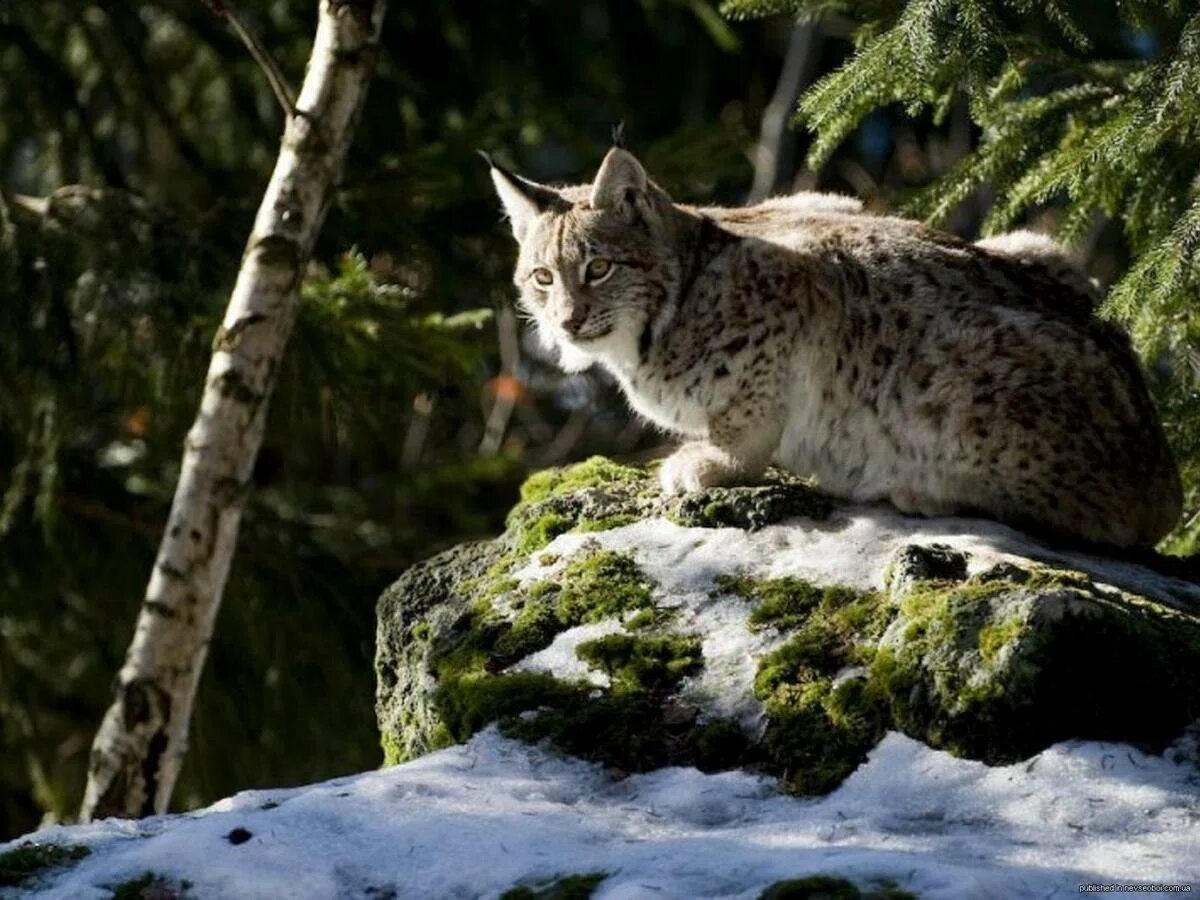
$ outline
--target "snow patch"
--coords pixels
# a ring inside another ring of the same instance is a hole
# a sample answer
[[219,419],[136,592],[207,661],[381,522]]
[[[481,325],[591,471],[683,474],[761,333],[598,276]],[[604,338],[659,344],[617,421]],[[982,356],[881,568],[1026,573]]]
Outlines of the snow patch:
[[565,680],[581,680],[599,687],[609,687],[610,679],[606,674],[591,668],[576,656],[576,651],[580,644],[623,631],[622,623],[617,619],[613,618],[599,622],[573,627],[557,634],[551,644],[509,667],[509,671],[543,672]]
[[[709,775],[676,767],[613,782],[603,768],[503,738],[491,728],[469,742],[397,767],[297,789],[244,792],[196,813],[131,822],[118,820],[39,831],[37,840],[87,844],[93,854],[27,893],[30,897],[107,898],[112,886],[150,871],[192,882],[196,897],[293,898],[297,900],[393,893],[399,898],[496,896],[518,882],[580,872],[609,872],[596,898],[752,898],[773,881],[818,873],[840,875],[864,885],[884,878],[931,900],[1077,896],[1080,884],[1098,882],[1200,883],[1200,782],[1195,765],[1140,753],[1124,745],[1077,741],[1056,745],[1024,763],[994,768],[948,756],[893,732],[839,790],[821,799],[796,799],[779,794],[769,779],[738,771]],[[236,827],[251,832],[250,839],[234,846],[225,837]]]

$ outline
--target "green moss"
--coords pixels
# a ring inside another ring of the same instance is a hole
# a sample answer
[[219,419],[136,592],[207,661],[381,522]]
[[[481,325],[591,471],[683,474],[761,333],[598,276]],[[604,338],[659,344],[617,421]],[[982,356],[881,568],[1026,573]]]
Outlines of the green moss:
[[[771,582],[748,582],[737,587],[770,603],[770,622],[783,621],[797,626],[787,642],[760,660],[755,682],[755,694],[764,704],[768,718],[763,741],[767,768],[780,774],[787,790],[803,794],[822,793],[835,787],[860,764],[890,723],[886,701],[876,685],[866,677],[866,668],[875,656],[875,645],[893,611],[879,594],[844,589],[820,589],[792,578]],[[857,677],[853,672],[854,666],[862,670]]]
[[1141,598],[1101,590],[1084,574],[1038,566],[1021,569],[1005,564],[958,585],[919,583],[901,604],[905,640],[878,652],[872,662],[870,677],[875,689],[885,697],[895,728],[956,754],[995,763],[1022,759],[1056,741],[1071,738],[1135,741],[1161,747],[1200,713],[1200,620]]
[[862,596],[863,592],[839,585],[819,586],[805,580],[791,576],[770,580],[756,579],[743,575],[721,575],[714,580],[719,592],[735,594],[756,604],[749,618],[749,626],[753,631],[768,627],[789,630],[803,623],[818,608],[827,611],[839,609]]
[[888,707],[896,728],[963,756],[967,748],[954,727],[948,727],[953,720],[978,719],[978,728],[986,728],[991,717],[988,711],[1004,688],[1000,680],[971,680],[974,668],[961,663],[963,652],[977,649],[984,661],[992,662],[1009,633],[1019,633],[1019,622],[999,629],[985,619],[993,607],[987,602],[1021,591],[1021,585],[1007,577],[991,580],[976,578],[956,585],[939,582],[918,582],[900,604],[900,613],[906,622],[901,645],[885,648],[876,653],[871,666],[871,681],[875,690],[887,699]]
[[576,532],[587,533],[605,531],[631,524],[639,520],[637,515],[630,513],[620,513],[592,519],[586,518],[580,520],[574,529]]
[[835,788],[865,760],[866,755],[887,730],[886,708],[869,683],[861,679],[850,679],[837,683],[827,677],[818,679],[777,692],[767,701],[768,725],[763,739],[768,769],[780,775],[787,791],[804,795],[825,793]]
[[675,687],[682,678],[700,670],[703,665],[700,640],[696,637],[674,635],[646,637],[623,634],[613,634],[582,643],[576,648],[576,655],[590,666],[599,669],[610,677],[612,691],[664,691]]
[[[536,583],[523,590],[509,590],[511,608],[517,612],[510,617],[500,614],[488,600],[476,602],[451,633],[444,635],[434,650],[431,663],[438,684],[434,705],[444,733],[453,741],[462,741],[490,722],[543,706],[558,707],[575,703],[585,691],[584,686],[560,681],[546,675],[530,673],[502,674],[514,662],[550,645],[556,635],[573,626],[597,621],[651,606],[651,585],[632,558],[625,554],[602,550],[571,560],[556,579]],[[640,665],[646,668],[645,677],[649,677],[650,660],[637,654],[625,663],[631,678]],[[396,754],[385,745],[385,758],[393,758]]]
[[521,502],[527,504],[537,503],[555,496],[559,496],[588,488],[610,485],[633,485],[645,479],[645,473],[639,469],[621,465],[603,457],[596,456],[577,464],[565,467],[547,469],[533,474],[525,481],[520,490]]
[[696,724],[687,737],[687,758],[690,764],[704,772],[719,771],[759,762],[759,752],[751,744],[742,728],[735,720],[727,718],[717,718]]
[[627,554],[610,551],[601,551],[572,560],[559,576],[560,589],[555,605],[556,613],[561,621],[573,625],[592,622],[649,607],[651,603],[651,586],[633,558]]
[[518,534],[514,542],[514,550],[517,555],[523,557],[549,544],[555,537],[568,531],[575,525],[575,520],[569,516],[553,511],[547,511],[529,521],[521,522]]
[[511,571],[522,559],[522,555],[514,552],[509,552],[499,555],[483,574],[463,581],[460,589],[463,595],[471,598],[471,606],[476,609],[490,609],[493,603],[502,597],[518,589],[520,585],[519,581],[510,575]]
[[980,629],[978,640],[980,654],[985,663],[990,664],[994,663],[1001,650],[1015,640],[1022,632],[1024,627],[1022,622],[1016,618],[999,624],[989,624]]
[[975,580],[949,585],[939,582],[923,582],[915,586],[900,603],[900,609],[906,617],[915,621],[924,621],[937,619],[948,621],[946,614],[951,604],[969,604],[1022,589],[1020,584],[1008,579],[996,580]]
[[609,875],[605,871],[556,877],[550,880],[526,885],[519,885],[501,894],[500,900],[588,900],[594,893],[596,889]]
[[176,883],[165,877],[152,872],[146,872],[141,876],[116,885],[112,889],[112,900],[173,900],[185,898],[191,885],[186,881]]
[[383,752],[383,766],[388,767],[407,761],[411,756],[393,732],[383,731],[380,736],[380,745]]
[[733,721],[722,720],[700,723],[696,721],[696,710],[660,693],[640,691],[599,692],[585,687],[569,700],[539,711],[537,715],[503,720],[500,729],[505,735],[529,742],[548,740],[559,748],[578,757],[603,763],[621,772],[648,771],[670,765],[693,765],[704,771],[716,771],[741,765],[754,760],[748,740]]
[[5,887],[19,885],[48,869],[62,867],[75,863],[87,856],[90,852],[88,847],[80,845],[63,845],[26,842],[0,855],[0,886]]
[[546,545],[556,537],[568,531],[597,532],[621,526],[638,520],[645,504],[641,502],[656,490],[644,470],[620,465],[601,457],[594,457],[579,464],[537,472],[528,478],[521,489],[521,499],[508,514],[505,539],[511,557],[522,558]]
[[651,606],[651,585],[630,555],[608,551],[599,551],[573,559],[555,579],[537,582],[520,591],[517,582],[507,579],[505,591],[516,614],[511,620],[497,613],[492,603],[495,592],[485,592],[451,634],[445,636],[434,653],[433,668],[440,681],[444,682],[484,671],[498,672],[517,660],[549,645],[557,633],[583,623],[594,622]]
[[765,699],[776,691],[808,683],[824,677],[832,677],[849,662],[851,647],[841,635],[822,622],[811,622],[786,643],[760,659],[755,681],[755,689],[758,696]]
[[489,723],[538,707],[558,705],[578,698],[579,687],[542,673],[521,672],[502,676],[482,674],[449,680],[442,684],[438,696],[438,706],[444,726],[456,742],[464,741]]
[[677,635],[651,636],[617,634],[582,643],[577,649],[578,657],[610,675],[611,687],[601,693],[586,685],[534,716],[502,721],[503,733],[528,741],[548,740],[568,752],[626,771],[642,771],[674,764],[694,765],[706,771],[728,768],[749,761],[749,742],[735,722],[722,719],[698,722],[698,710],[673,696],[681,679],[700,670],[703,663],[699,639]]
[[542,595],[528,595],[522,602],[519,611],[508,630],[501,633],[495,640],[492,647],[498,666],[506,666],[509,662],[518,660],[548,646],[553,640],[554,636],[564,629],[564,624],[556,615],[552,604]]
[[657,607],[658,606],[641,609],[625,621],[625,628],[630,631],[638,631],[667,626],[679,614],[676,608]]
[[760,893],[760,900],[917,900],[914,894],[901,890],[889,882],[863,891],[846,879],[825,875],[816,875],[777,882]]

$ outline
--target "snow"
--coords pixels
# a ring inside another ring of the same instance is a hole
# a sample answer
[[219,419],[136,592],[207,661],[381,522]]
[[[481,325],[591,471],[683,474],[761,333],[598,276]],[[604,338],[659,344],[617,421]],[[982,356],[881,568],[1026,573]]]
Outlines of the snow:
[[[573,873],[607,872],[596,898],[754,897],[773,881],[821,872],[847,877],[864,886],[886,878],[925,899],[1077,896],[1081,883],[1152,882],[1200,885],[1200,775],[1193,761],[1146,755],[1124,745],[1078,742],[1059,744],[1023,763],[997,768],[951,757],[893,732],[837,791],[821,799],[798,799],[779,794],[771,780],[740,771],[709,775],[677,767],[615,781],[601,767],[503,738],[491,728],[466,743],[397,767],[295,789],[244,792],[194,814],[44,829],[38,840],[87,844],[93,854],[29,892],[28,897],[106,898],[112,886],[150,871],[192,883],[190,894],[200,898],[493,897],[519,882]],[[243,827],[252,837],[235,846],[225,836]]]
[[583,643],[623,631],[622,622],[614,618],[574,627],[559,633],[549,646],[526,657],[510,667],[508,671],[525,671],[550,673],[561,679],[585,681],[599,687],[607,687],[610,680],[606,674],[592,669],[576,655],[576,649]]
[[[607,872],[596,898],[753,898],[774,881],[820,873],[850,878],[864,887],[887,880],[924,898],[1063,897],[1080,893],[1080,884],[1159,882],[1200,886],[1200,772],[1194,739],[1159,757],[1123,745],[1076,741],[1057,745],[1020,764],[998,767],[952,757],[898,734],[889,734],[838,790],[823,798],[798,799],[781,794],[772,779],[745,772],[706,774],[678,767],[616,780],[600,766],[513,741],[488,728],[466,743],[396,767],[300,788],[244,792],[193,814],[43,829],[36,840],[86,844],[94,852],[73,867],[45,874],[25,895],[60,898],[107,898],[115,885],[151,872],[193,885],[187,895],[201,898],[494,897],[518,883],[587,872]],[[655,603],[678,611],[671,628],[703,636],[704,670],[684,686],[706,715],[735,715],[749,730],[761,724],[761,709],[751,692],[756,663],[781,637],[747,629],[749,603],[713,590],[715,575],[738,572],[766,578],[787,575],[863,588],[880,588],[894,552],[908,544],[945,543],[967,552],[972,573],[1006,560],[1041,559],[1089,572],[1101,583],[1195,608],[1200,589],[1132,565],[1053,551],[999,524],[957,519],[910,519],[886,508],[842,508],[827,521],[757,530],[686,528],[655,518],[601,533],[561,535],[516,574],[524,583],[554,577],[585,545],[632,553],[655,584]],[[579,643],[622,629],[617,619],[571,628],[516,667],[604,683],[574,655]],[[251,837],[235,845],[226,836],[243,828]]]

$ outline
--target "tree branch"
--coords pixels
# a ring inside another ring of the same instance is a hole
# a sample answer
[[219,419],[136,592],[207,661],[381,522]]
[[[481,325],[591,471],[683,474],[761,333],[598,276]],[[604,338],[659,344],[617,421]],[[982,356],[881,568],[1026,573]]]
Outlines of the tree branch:
[[216,15],[227,20],[252,57],[263,72],[286,116],[290,117],[296,113],[295,93],[281,69],[266,46],[248,24],[231,0],[202,0]]

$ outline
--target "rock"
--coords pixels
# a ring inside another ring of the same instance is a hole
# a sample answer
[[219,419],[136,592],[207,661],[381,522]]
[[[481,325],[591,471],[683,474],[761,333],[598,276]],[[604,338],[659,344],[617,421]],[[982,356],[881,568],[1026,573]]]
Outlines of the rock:
[[920,545],[915,544],[904,547],[896,554],[885,575],[885,583],[894,597],[904,596],[918,583],[928,581],[963,581],[967,576],[967,559],[965,554],[945,545],[940,544]]
[[888,731],[897,730],[935,747],[992,764],[1018,760],[1069,737],[1120,740],[1160,749],[1200,716],[1200,588],[1127,563],[1062,553],[993,522],[907,518],[887,508],[839,505],[794,477],[774,473],[762,486],[714,489],[677,499],[660,495],[651,472],[598,459],[532,476],[499,538],[450,550],[411,569],[380,599],[377,710],[387,764],[465,740],[493,721],[507,737],[543,742],[626,774],[679,764],[707,771],[745,766],[776,775],[792,793],[822,793],[839,785]]

